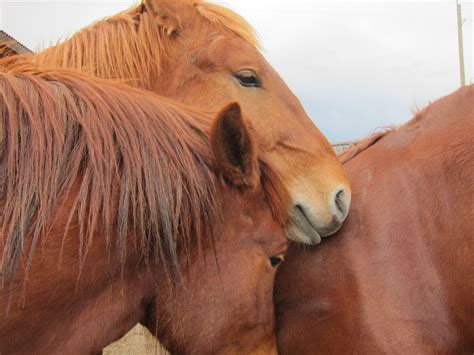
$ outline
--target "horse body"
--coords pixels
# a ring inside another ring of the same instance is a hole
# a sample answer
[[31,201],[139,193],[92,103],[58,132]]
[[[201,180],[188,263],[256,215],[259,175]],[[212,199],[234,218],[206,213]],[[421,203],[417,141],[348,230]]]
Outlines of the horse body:
[[95,353],[123,335],[138,321],[148,327],[168,349],[177,353],[230,352],[274,352],[276,348],[272,292],[276,268],[287,248],[282,226],[286,218],[285,190],[242,118],[239,106],[234,103],[220,112],[211,130],[209,117],[149,93],[118,84],[96,80],[68,71],[39,69],[26,63],[15,65],[7,64],[0,76],[0,168],[0,244],[1,260],[0,287],[0,353]]
[[98,22],[79,32],[70,39],[33,56],[33,60],[47,66],[73,68],[101,78],[123,81],[130,85],[144,88],[204,110],[211,112],[233,101],[239,102],[246,117],[250,117],[252,125],[262,144],[268,152],[269,159],[283,178],[291,198],[288,207],[291,222],[286,230],[291,239],[311,244],[319,243],[320,239],[335,232],[346,218],[350,203],[350,188],[345,174],[330,145],[308,116],[297,99],[259,51],[258,42],[249,25],[240,16],[220,6],[201,1],[187,1],[147,0],[125,12]]
[[358,148],[343,154],[342,158],[348,159],[345,164],[353,189],[353,205],[351,214],[343,228],[336,237],[316,250],[291,249],[285,263],[278,276],[275,296],[279,349],[283,353],[337,353],[349,351],[360,353],[388,352],[431,353],[450,353],[471,352],[474,348],[474,265],[472,261],[474,242],[474,87],[470,86],[439,100],[420,112],[415,119],[395,131],[382,134],[368,142],[366,149]]

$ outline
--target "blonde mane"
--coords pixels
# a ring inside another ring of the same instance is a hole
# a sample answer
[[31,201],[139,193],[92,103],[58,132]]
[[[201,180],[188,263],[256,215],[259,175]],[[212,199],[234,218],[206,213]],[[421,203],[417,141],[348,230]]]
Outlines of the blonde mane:
[[[37,63],[52,67],[65,67],[75,69],[87,74],[106,79],[118,80],[133,86],[149,89],[162,72],[164,59],[173,44],[173,34],[159,20],[156,14],[149,12],[143,3],[116,15],[97,22],[81,30],[64,42],[49,48],[33,56],[33,60]],[[220,6],[203,1],[175,0],[181,7],[191,7],[197,11],[186,11],[189,17],[194,13],[207,20],[210,26],[218,28],[222,31],[229,31],[241,37],[258,48],[258,41],[252,28],[242,17],[230,10]],[[184,12],[171,15],[177,17],[184,16]]]

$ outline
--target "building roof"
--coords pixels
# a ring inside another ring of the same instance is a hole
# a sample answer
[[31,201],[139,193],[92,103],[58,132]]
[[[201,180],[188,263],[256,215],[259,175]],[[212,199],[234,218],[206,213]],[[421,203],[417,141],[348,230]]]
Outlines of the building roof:
[[[32,53],[32,51],[22,44],[9,35],[9,34],[2,30],[0,30],[0,49],[7,48],[7,52],[13,52],[14,54],[31,53]],[[2,51],[0,50],[0,56],[1,58],[1,53]]]

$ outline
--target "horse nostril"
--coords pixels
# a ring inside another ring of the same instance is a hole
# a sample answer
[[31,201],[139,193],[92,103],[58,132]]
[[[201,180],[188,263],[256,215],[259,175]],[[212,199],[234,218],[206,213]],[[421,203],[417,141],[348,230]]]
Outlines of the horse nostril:
[[335,204],[338,210],[343,214],[345,214],[347,206],[346,207],[345,200],[345,191],[343,190],[341,190],[337,192],[335,196]]

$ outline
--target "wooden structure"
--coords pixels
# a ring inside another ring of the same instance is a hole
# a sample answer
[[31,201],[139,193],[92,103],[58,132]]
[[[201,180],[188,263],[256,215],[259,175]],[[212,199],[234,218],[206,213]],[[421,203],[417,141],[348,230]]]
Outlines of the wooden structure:
[[3,30],[0,30],[0,58],[3,57],[18,54],[28,53],[32,53],[32,51],[22,44],[16,40]]

